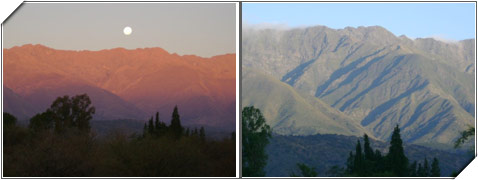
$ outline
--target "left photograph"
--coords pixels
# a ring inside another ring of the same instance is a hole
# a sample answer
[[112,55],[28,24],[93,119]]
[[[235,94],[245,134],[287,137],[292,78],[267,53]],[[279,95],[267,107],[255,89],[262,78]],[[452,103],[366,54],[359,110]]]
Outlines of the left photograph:
[[29,3],[24,3],[2,24],[3,34],[3,71],[2,142],[3,158],[2,177],[236,177],[236,130],[237,39],[237,3]]

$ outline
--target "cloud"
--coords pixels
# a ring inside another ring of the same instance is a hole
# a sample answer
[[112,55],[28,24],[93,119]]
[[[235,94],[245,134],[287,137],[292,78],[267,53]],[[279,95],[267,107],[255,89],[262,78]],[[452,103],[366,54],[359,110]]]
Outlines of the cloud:
[[242,27],[244,28],[242,29],[259,30],[268,29],[283,30],[287,30],[292,29],[292,27],[285,23],[263,23],[253,24],[245,22],[244,22]]
[[447,43],[458,43],[459,41],[448,37],[447,35],[441,34],[436,34],[438,35],[433,35],[428,38],[432,38],[438,41],[444,42]]

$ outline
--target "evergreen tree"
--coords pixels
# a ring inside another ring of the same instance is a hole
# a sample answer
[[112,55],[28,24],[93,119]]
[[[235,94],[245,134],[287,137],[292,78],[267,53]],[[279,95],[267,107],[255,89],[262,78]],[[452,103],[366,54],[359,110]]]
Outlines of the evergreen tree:
[[143,137],[145,137],[148,131],[147,124],[148,123],[145,123],[143,129]]
[[188,136],[186,137],[190,136],[190,130],[191,129],[187,128],[185,134],[185,136]]
[[371,160],[371,161],[375,160],[373,149],[370,146],[370,142],[367,134],[364,134],[364,151],[365,159]]
[[181,134],[182,134],[183,128],[181,125],[180,119],[180,115],[179,115],[177,106],[175,106],[173,111],[172,116],[170,127],[169,127],[173,134],[175,138],[180,138]]
[[271,130],[269,125],[267,125],[265,119],[259,109],[257,109],[252,106],[246,107],[242,110],[242,154],[243,159],[242,163],[243,171],[243,176],[248,177],[258,177],[265,176],[264,168],[267,162],[267,155],[265,151],[265,148],[268,144],[271,137]]
[[430,167],[427,159],[425,156],[423,168],[424,173],[424,177],[429,177],[430,175]]
[[354,167],[354,159],[355,159],[354,155],[352,151],[350,151],[349,156],[347,159],[346,167],[346,171],[345,173],[349,175],[351,175],[353,172],[355,168]]
[[415,160],[410,166],[409,172],[409,176],[412,177],[417,177],[417,163]]
[[156,112],[154,129],[155,135],[159,136],[161,131],[161,124],[159,120],[159,112]]
[[405,156],[401,138],[400,135],[400,130],[398,126],[399,125],[397,125],[394,130],[392,135],[389,149],[389,153],[387,155],[387,167],[397,176],[404,177],[402,176],[407,176],[408,166],[408,158]]
[[148,134],[153,135],[154,129],[153,118],[152,116],[148,122]]
[[199,133],[198,132],[197,128],[195,128],[192,134],[192,136],[197,137]]
[[359,175],[360,176],[364,176],[364,166],[363,161],[364,159],[362,153],[361,145],[359,140],[357,140],[356,150],[355,154],[354,163],[354,167],[353,172]]
[[440,171],[439,162],[437,158],[433,158],[432,164],[431,167],[431,172],[430,176],[433,177],[440,177],[441,173],[440,175]]
[[426,177],[424,170],[421,164],[422,163],[418,163],[417,176],[420,177]]
[[203,127],[201,127],[199,131],[199,136],[202,141],[205,141],[205,131]]
[[[297,163],[297,165],[301,173],[301,177],[316,177],[318,174],[315,169],[315,168],[308,167],[306,164],[301,163]],[[293,171],[291,174],[292,177],[298,177],[298,175],[296,175]]]

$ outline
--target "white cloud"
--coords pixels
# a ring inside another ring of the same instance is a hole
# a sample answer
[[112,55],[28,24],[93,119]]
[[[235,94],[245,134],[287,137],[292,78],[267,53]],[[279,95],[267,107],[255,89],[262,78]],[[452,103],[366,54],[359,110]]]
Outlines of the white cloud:
[[438,35],[433,35],[429,37],[432,38],[438,41],[444,42],[447,43],[458,43],[458,40],[457,40],[450,38],[447,36],[443,34],[436,34]]

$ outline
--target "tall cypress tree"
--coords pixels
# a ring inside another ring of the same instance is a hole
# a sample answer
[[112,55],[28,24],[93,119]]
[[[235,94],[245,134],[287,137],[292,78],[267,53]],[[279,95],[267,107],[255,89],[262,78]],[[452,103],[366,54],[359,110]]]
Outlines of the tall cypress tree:
[[417,176],[420,177],[425,177],[425,173],[423,168],[421,164],[422,163],[418,163]]
[[439,162],[437,158],[433,158],[432,164],[431,167],[431,172],[430,176],[433,177],[440,177],[441,173],[440,175],[440,171]]
[[180,115],[179,115],[177,106],[175,106],[172,114],[172,118],[170,126],[170,128],[173,134],[176,138],[180,138],[180,137],[182,133],[183,129],[181,125],[180,119]]
[[363,156],[362,153],[361,145],[359,140],[357,140],[356,150],[355,154],[354,163],[354,172],[358,174],[360,176],[364,176]]
[[408,166],[408,158],[405,156],[401,138],[400,135],[400,130],[398,126],[398,124],[394,129],[391,139],[389,150],[389,152],[387,155],[387,163],[391,171],[395,173],[396,176],[407,176]]
[[159,136],[161,131],[161,127],[159,119],[159,112],[156,112],[155,123],[155,129],[154,127],[155,131],[155,133],[158,137]]
[[199,131],[199,136],[202,141],[205,141],[205,131],[203,127],[201,127]]
[[152,135],[154,131],[153,117],[152,116],[148,122],[148,134]]
[[417,177],[417,163],[415,160],[411,165],[409,171],[409,176],[412,177]]
[[424,173],[424,177],[429,177],[430,175],[430,167],[427,159],[425,156],[423,168]]
[[370,147],[370,143],[369,138],[367,134],[364,134],[364,151],[365,159],[371,160],[371,161],[375,160],[374,155],[373,149]]
[[355,159],[354,155],[352,151],[350,151],[349,156],[347,159],[346,168],[346,174],[350,174],[349,175],[353,173],[354,169],[354,159]]

